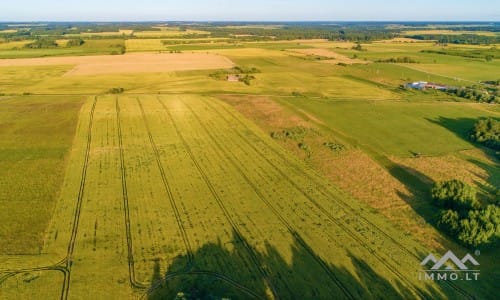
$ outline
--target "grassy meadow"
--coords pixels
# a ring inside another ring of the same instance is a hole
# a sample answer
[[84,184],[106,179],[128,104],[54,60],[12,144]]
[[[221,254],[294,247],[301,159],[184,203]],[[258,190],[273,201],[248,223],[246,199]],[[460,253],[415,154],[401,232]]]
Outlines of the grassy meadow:
[[[457,51],[495,51],[483,45],[446,45],[454,55],[439,54],[443,46],[428,41],[394,40],[361,43],[362,51],[354,50],[355,43],[319,39],[261,40],[214,35],[204,29],[146,28],[96,32],[82,32],[60,37],[61,46],[51,49],[28,49],[20,41],[0,42],[0,59],[114,54],[119,48],[129,52],[214,54],[244,69],[254,69],[247,84],[213,76],[220,69],[206,70],[201,64],[191,70],[70,76],[76,65],[62,64],[0,67],[0,285],[0,299],[81,299],[86,297],[132,299],[174,299],[179,292],[195,289],[202,293],[235,299],[411,299],[493,299],[497,293],[496,282],[499,264],[496,245],[479,249],[467,249],[436,229],[436,209],[430,204],[429,189],[435,181],[459,178],[476,187],[483,202],[493,201],[500,186],[500,170],[496,153],[467,140],[469,131],[478,118],[500,118],[498,104],[477,103],[434,90],[418,91],[401,88],[406,82],[422,80],[456,86],[469,86],[480,81],[498,80],[499,58],[488,60],[455,55]],[[431,252],[443,255],[449,248],[460,256],[480,250],[481,276],[479,281],[419,281],[420,261]],[[410,57],[415,63],[384,63],[384,59]],[[66,47],[66,41],[77,36],[85,41],[82,45]],[[227,30],[249,30],[245,27],[229,26]],[[268,26],[254,30],[280,30]]]

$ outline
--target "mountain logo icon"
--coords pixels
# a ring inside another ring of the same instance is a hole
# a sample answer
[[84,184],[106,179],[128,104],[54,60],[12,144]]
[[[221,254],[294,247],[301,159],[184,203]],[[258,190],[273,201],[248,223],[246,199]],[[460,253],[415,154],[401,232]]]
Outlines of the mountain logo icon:
[[464,270],[462,271],[469,270],[466,264],[471,264],[474,266],[480,265],[474,257],[470,254],[466,254],[461,260],[450,250],[439,260],[431,253],[421,262],[421,266],[427,266],[431,261],[433,264],[429,271],[435,271],[444,269],[445,270]]

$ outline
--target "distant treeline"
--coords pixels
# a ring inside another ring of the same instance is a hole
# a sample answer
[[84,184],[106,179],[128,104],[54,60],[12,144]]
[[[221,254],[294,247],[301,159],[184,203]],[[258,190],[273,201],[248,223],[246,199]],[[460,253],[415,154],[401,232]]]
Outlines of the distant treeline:
[[500,49],[495,47],[491,47],[493,48],[478,50],[480,49],[471,50],[451,49],[429,50],[422,50],[421,53],[429,53],[446,55],[459,56],[463,57],[472,58],[484,59],[488,61],[500,58]]
[[471,34],[450,35],[442,34],[419,34],[417,35],[407,35],[404,37],[411,38],[421,40],[434,40],[441,44],[460,44],[483,45],[487,45],[500,43],[500,37],[496,36],[490,36]]
[[394,38],[400,34],[396,31],[377,27],[373,28],[369,27],[355,27],[343,28],[323,26],[316,27],[312,26],[286,26],[279,28],[263,28],[243,27],[239,28],[229,27],[205,27],[201,26],[196,29],[212,32],[212,37],[225,37],[244,36],[248,39],[261,40],[271,39],[280,40],[309,39],[325,39],[330,40],[353,41],[365,42],[377,40]]

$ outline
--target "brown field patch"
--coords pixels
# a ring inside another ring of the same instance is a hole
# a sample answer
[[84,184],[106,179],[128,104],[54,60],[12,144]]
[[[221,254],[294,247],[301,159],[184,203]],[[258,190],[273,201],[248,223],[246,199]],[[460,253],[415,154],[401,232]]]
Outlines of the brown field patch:
[[[402,165],[412,169],[426,176],[433,181],[442,181],[454,179],[458,179],[478,188],[482,193],[486,194],[494,192],[500,185],[500,180],[491,170],[498,168],[498,162],[487,156],[480,150],[474,149],[472,150],[465,150],[455,154],[449,154],[441,156],[431,157],[405,158],[391,157],[392,160]],[[492,194],[490,197],[494,197]]]
[[141,53],[139,54],[112,55],[70,57],[53,57],[39,58],[17,59],[4,59],[0,60],[0,67],[9,66],[35,66],[58,65],[76,65],[73,69],[66,73],[65,76],[95,75],[106,74],[133,73],[146,73],[167,72],[189,70],[198,70],[228,68],[233,67],[234,63],[226,57],[219,55],[204,53],[181,53],[171,54]]
[[338,64],[340,63],[349,64],[366,64],[370,62],[362,60],[356,59],[352,59],[347,56],[337,53],[328,49],[316,48],[314,49],[291,49],[287,51],[289,51],[307,55],[311,55],[325,57],[332,60],[323,60],[322,62]]

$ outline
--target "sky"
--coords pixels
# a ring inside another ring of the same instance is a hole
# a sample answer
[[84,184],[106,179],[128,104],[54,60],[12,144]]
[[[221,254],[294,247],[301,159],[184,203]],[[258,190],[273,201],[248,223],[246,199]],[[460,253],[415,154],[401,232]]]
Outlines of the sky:
[[412,1],[390,0],[373,1],[367,0],[351,0],[347,1],[331,0],[138,0],[29,0],[3,1],[0,7],[0,21],[145,21],[485,21],[500,21],[500,2],[496,0],[418,0]]

